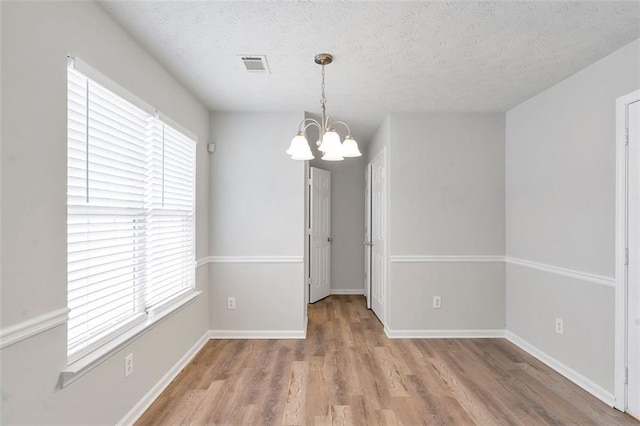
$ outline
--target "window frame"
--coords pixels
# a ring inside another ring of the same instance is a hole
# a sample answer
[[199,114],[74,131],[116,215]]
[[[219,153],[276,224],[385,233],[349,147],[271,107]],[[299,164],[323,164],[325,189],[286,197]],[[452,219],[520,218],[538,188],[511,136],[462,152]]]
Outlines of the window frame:
[[[63,387],[110,356],[115,352],[152,328],[157,324],[194,300],[202,292],[196,290],[196,270],[197,263],[195,258],[196,232],[196,179],[197,137],[169,119],[77,58],[68,57],[68,69],[81,74],[94,84],[98,85],[148,114],[148,119],[158,121],[162,127],[167,126],[193,144],[189,149],[192,160],[189,207],[185,217],[189,222],[186,234],[190,244],[188,256],[180,264],[182,269],[187,268],[187,285],[157,305],[150,307],[145,304],[121,326],[111,328],[107,332],[88,344],[85,348],[69,353],[69,336],[67,336],[67,367],[63,371],[60,379]],[[142,279],[142,300],[146,299],[146,293],[151,286]],[[147,161],[146,174],[150,174],[150,163]],[[150,211],[146,206],[144,215],[147,219]],[[70,295],[68,288],[67,293],[68,304]],[[66,95],[69,97],[69,88]],[[69,165],[66,172],[69,173]],[[69,132],[69,122],[67,128]]]

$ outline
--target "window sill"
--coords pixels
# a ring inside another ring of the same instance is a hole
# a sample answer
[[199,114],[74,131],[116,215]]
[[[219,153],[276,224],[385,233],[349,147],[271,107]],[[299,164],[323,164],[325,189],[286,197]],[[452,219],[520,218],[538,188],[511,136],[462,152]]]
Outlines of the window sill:
[[152,316],[144,322],[132,328],[121,335],[92,352],[69,365],[61,372],[59,383],[60,388],[64,388],[109,358],[134,340],[141,336],[197,298],[203,291],[194,291],[184,295],[165,309],[155,315]]

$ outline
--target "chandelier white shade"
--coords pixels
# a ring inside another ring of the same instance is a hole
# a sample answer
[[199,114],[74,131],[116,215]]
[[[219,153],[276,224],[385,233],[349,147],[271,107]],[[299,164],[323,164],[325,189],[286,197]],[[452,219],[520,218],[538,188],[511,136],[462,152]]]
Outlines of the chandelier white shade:
[[358,157],[362,155],[358,148],[357,143],[353,137],[347,136],[342,144],[342,157]]
[[309,146],[307,140],[303,134],[300,131],[292,140],[291,144],[289,148],[286,152],[289,155],[295,160],[309,160],[314,158]]
[[338,161],[343,160],[342,152],[342,148],[339,135],[333,130],[328,130],[330,131],[325,132],[322,138],[322,141],[319,150],[324,153],[322,159],[330,161]]
[[[340,161],[347,157],[357,157],[362,155],[359,150],[356,140],[352,136],[350,130],[347,124],[341,121],[332,122],[330,117],[326,115],[325,78],[325,71],[324,67],[332,62],[334,58],[329,54],[317,54],[314,59],[316,63],[322,66],[322,95],[321,99],[322,111],[322,117],[320,122],[310,118],[305,119],[300,123],[297,135],[293,138],[289,147],[286,152],[293,160],[310,160],[315,158],[309,145],[306,135],[308,127],[317,127],[320,137],[316,144],[319,151],[323,154],[321,158],[327,161]],[[347,131],[347,135],[342,143],[339,135],[335,130],[335,125],[340,125],[345,127]]]

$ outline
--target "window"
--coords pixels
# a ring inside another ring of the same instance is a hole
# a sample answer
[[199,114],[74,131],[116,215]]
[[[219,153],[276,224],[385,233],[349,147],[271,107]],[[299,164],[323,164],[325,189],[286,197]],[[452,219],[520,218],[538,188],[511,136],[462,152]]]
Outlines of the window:
[[67,225],[68,279],[68,359],[71,363],[137,325],[143,323],[160,310],[193,291],[195,278],[194,223],[195,141],[151,114],[112,92],[80,72],[70,67],[68,72]]

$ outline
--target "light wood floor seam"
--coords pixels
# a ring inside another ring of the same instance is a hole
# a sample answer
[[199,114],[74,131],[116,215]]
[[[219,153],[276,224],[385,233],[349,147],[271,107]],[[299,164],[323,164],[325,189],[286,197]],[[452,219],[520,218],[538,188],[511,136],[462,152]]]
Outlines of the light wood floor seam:
[[204,347],[139,419],[136,425],[483,425],[638,425],[632,418],[608,406],[505,339],[388,339],[374,314],[366,309],[364,296],[333,295],[308,307],[309,321],[306,340],[211,340]]

